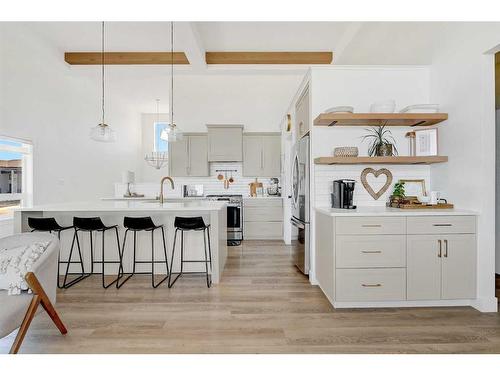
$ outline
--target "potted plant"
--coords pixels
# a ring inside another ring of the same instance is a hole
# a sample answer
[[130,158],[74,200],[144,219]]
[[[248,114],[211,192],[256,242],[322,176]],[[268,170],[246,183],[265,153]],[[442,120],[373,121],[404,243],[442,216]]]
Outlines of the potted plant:
[[370,133],[362,137],[363,141],[366,140],[372,140],[368,150],[368,156],[394,156],[398,154],[398,152],[395,144],[396,142],[392,135],[391,131],[385,128],[385,124],[380,126],[365,129]]
[[389,206],[394,206],[399,207],[399,204],[405,203],[406,201],[404,184],[406,183],[404,182],[398,181],[400,182],[395,183],[393,191],[390,197]]

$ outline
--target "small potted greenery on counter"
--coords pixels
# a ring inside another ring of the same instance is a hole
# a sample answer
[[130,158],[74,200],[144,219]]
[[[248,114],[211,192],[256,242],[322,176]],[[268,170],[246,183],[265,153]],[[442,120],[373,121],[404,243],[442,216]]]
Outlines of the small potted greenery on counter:
[[392,135],[391,131],[385,128],[385,124],[380,126],[364,129],[370,133],[362,137],[363,141],[368,140],[372,140],[368,150],[368,156],[394,156],[398,154],[398,152],[395,144],[396,142]]
[[407,202],[407,200],[405,196],[405,189],[404,187],[405,183],[404,181],[400,181],[396,183],[395,183],[393,191],[390,197],[389,203],[388,205],[392,207],[399,207],[400,204],[403,204]]

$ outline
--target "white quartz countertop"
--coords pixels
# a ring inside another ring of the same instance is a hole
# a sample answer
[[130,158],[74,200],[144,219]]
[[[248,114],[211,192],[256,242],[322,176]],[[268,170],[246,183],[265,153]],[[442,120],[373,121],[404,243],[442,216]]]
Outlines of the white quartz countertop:
[[389,207],[359,207],[356,209],[339,209],[327,207],[317,207],[315,211],[331,216],[451,216],[465,216],[478,215],[478,213],[470,210],[452,209],[401,209]]
[[15,209],[15,211],[30,212],[40,211],[51,212],[86,212],[100,211],[102,212],[125,211],[131,212],[136,211],[159,211],[163,212],[168,211],[191,211],[195,212],[206,211],[218,211],[226,207],[226,202],[215,201],[192,200],[180,202],[166,202],[162,204],[156,201],[104,201],[83,202],[73,202],[35,206],[31,207],[23,207]]
[[280,200],[284,198],[283,196],[263,196],[251,197],[247,196],[249,197],[243,197],[244,200],[255,200],[276,199],[280,199]]

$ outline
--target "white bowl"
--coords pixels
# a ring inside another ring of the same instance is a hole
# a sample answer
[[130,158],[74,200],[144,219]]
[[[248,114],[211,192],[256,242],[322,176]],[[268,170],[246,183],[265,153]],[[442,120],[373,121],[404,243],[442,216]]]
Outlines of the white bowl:
[[386,100],[382,101],[378,101],[371,104],[370,108],[370,112],[373,113],[393,113],[395,110],[396,104],[394,100]]
[[430,196],[426,196],[421,195],[417,196],[418,201],[423,204],[428,204],[430,201]]
[[399,111],[401,113],[438,113],[439,111],[439,104],[418,104],[414,105],[411,105],[404,108]]
[[354,109],[352,106],[337,106],[329,108],[323,112],[327,113],[353,113]]

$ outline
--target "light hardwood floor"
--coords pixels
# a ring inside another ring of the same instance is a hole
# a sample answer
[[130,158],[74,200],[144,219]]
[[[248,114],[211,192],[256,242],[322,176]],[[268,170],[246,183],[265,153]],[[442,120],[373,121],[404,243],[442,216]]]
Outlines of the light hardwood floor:
[[[181,278],[171,290],[164,285],[155,290],[150,287],[150,279],[144,275],[131,280],[120,290],[113,289],[103,290],[100,286],[100,278],[94,277],[58,294],[57,308],[69,331],[68,336],[62,337],[44,312],[36,317],[27,335],[20,352],[29,353],[478,353],[489,352],[500,353],[500,315],[495,313],[483,314],[471,308],[348,309],[334,311],[318,287],[310,285],[305,277],[298,272],[291,262],[290,249],[278,241],[245,241],[243,247],[229,247],[230,257],[220,285],[207,290],[202,277]],[[6,354],[14,338],[13,334],[0,341],[0,352]]]

